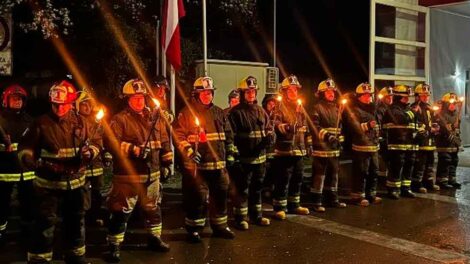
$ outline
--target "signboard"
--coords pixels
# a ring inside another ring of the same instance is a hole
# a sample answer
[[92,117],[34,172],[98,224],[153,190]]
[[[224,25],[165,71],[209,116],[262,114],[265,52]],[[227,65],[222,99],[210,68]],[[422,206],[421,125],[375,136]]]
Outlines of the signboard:
[[12,51],[11,47],[12,39],[12,20],[11,15],[4,15],[0,17],[0,76],[12,76]]

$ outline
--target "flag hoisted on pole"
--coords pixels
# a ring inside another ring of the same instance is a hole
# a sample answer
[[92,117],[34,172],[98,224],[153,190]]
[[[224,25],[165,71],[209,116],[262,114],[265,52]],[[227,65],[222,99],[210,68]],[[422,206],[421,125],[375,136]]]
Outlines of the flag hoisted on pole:
[[182,65],[181,58],[180,34],[179,23],[179,19],[185,16],[185,12],[183,2],[183,0],[165,0],[163,8],[163,18],[161,38],[161,42],[163,49],[163,51],[166,55],[168,62],[173,66],[176,71],[179,71]]

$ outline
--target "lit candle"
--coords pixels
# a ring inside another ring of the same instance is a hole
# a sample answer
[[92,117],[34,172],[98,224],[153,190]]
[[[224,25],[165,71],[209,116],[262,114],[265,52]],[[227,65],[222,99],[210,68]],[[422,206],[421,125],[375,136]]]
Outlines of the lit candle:
[[298,106],[302,106],[302,101],[303,100],[299,99],[297,101]]
[[95,117],[96,118],[96,122],[100,122],[101,120],[104,116],[104,110],[102,109],[100,109],[97,113]]
[[435,105],[432,107],[433,112],[434,111],[437,111],[441,108],[439,106]]
[[196,116],[195,121],[195,123],[197,127],[200,127],[200,123],[198,118]]
[[454,100],[453,98],[449,100],[450,105],[451,104],[454,104],[455,102],[455,98]]
[[281,95],[278,95],[276,99],[278,102],[281,102],[283,98],[282,97]]
[[342,98],[341,103],[344,107],[345,103],[346,105],[348,101],[347,99],[343,99]]
[[378,94],[378,99],[381,100],[382,100],[384,96],[382,94]]
[[459,97],[459,101],[462,102],[466,99],[463,97]]
[[160,108],[160,103],[156,98],[152,98],[152,100],[154,103],[156,108]]

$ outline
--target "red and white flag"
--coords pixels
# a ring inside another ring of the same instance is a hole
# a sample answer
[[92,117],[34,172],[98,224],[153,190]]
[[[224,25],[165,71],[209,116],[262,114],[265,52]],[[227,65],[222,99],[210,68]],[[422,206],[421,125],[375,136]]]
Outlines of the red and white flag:
[[182,66],[181,59],[180,32],[179,25],[179,19],[185,16],[185,12],[183,2],[183,0],[165,0],[163,8],[163,20],[161,34],[161,40],[163,51],[166,55],[167,59],[177,72]]

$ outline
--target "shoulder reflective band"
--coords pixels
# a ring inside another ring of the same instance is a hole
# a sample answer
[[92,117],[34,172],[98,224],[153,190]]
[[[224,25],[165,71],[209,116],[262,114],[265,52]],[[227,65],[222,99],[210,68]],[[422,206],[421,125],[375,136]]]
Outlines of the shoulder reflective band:
[[41,154],[39,155],[43,158],[61,159],[62,158],[71,158],[75,157],[78,152],[79,152],[79,148],[62,148],[56,153],[52,153],[44,149],[41,149]]
[[30,171],[26,172],[22,173],[24,174],[18,173],[0,173],[0,181],[7,182],[16,182],[21,180],[21,175],[23,175],[23,179],[24,181],[29,180],[31,180],[35,178],[35,172],[33,171]]

